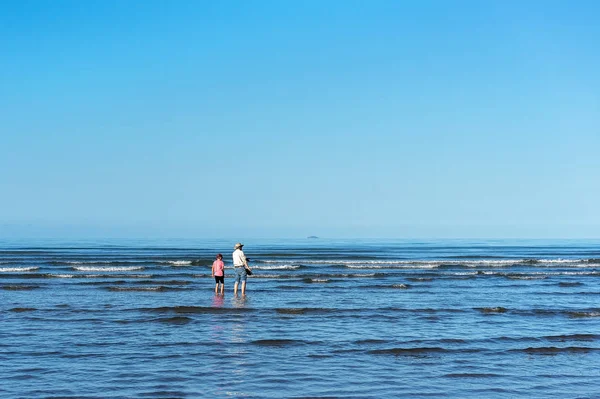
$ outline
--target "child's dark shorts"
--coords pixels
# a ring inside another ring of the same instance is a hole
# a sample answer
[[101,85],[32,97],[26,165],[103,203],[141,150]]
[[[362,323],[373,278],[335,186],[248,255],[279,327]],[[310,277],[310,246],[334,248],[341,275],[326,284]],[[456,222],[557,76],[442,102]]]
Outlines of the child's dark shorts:
[[224,284],[224,276],[214,276],[215,280],[216,283],[220,283]]

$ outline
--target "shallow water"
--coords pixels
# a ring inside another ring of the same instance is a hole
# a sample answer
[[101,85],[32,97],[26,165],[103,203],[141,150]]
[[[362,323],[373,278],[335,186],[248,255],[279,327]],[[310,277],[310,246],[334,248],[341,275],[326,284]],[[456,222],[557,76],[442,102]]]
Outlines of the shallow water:
[[[245,297],[232,294],[231,241],[208,241],[4,241],[0,245],[0,398],[190,398],[201,397],[302,398],[315,397],[342,398],[423,397],[432,398],[600,398],[600,246],[598,241],[452,241],[332,240],[248,241],[244,249],[254,268]],[[217,251],[226,255],[226,295],[216,297],[209,267]]]

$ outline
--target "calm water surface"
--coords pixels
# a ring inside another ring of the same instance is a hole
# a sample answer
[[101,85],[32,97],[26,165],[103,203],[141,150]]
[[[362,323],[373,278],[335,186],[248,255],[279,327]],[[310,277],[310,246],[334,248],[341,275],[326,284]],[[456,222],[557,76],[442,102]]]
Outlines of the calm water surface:
[[[199,398],[235,397],[258,398],[449,398],[600,398],[600,241],[352,241],[308,240],[246,242],[245,252],[252,260],[255,275],[249,278],[247,295],[235,297],[232,291],[231,251],[234,242],[177,240],[161,241],[0,241],[0,398]],[[227,268],[225,296],[215,296],[209,267],[218,251],[224,254]]]

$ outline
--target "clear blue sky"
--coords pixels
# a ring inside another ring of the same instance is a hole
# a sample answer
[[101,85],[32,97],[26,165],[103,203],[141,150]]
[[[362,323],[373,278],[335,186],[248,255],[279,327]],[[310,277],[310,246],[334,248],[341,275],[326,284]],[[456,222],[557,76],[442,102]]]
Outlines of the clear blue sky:
[[0,15],[0,236],[47,234],[190,237],[436,237],[600,237],[600,207],[600,3],[593,1],[92,1],[39,1],[2,1]]

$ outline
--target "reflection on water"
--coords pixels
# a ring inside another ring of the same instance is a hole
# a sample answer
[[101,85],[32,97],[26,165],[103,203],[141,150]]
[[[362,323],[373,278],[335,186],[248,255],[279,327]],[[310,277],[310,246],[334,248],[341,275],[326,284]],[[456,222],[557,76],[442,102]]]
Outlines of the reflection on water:
[[224,303],[224,295],[215,294],[212,301],[212,307],[214,307],[218,308],[223,307]]
[[235,295],[232,300],[232,305],[236,308],[245,308],[247,303],[247,296],[243,295]]
[[[227,341],[227,337],[223,325],[221,317],[218,313],[211,318],[212,325],[211,332],[211,337],[212,341],[222,344]],[[212,308],[222,308],[224,305],[224,295],[214,294],[212,301]]]

